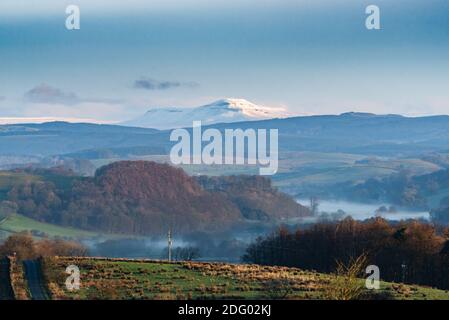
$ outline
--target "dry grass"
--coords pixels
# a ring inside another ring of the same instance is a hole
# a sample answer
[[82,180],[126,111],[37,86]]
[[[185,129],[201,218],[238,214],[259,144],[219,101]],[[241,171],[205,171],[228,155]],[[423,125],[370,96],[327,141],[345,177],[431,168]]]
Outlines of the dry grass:
[[252,265],[223,264],[213,263],[204,263],[186,262],[182,264],[187,269],[201,272],[204,276],[215,277],[219,276],[237,279],[240,284],[239,290],[244,291],[255,289],[261,291],[266,298],[275,299],[284,299],[294,296],[298,297],[295,293],[301,292],[306,294],[317,293],[329,282],[322,274],[293,268]]
[[30,296],[27,288],[26,281],[24,277],[24,272],[22,263],[18,262],[16,257],[12,256],[8,258],[10,262],[10,276],[11,284],[14,294],[15,298],[19,300],[29,300]]
[[[56,257],[44,259],[44,274],[53,299],[99,299],[103,300],[128,299],[186,300],[195,299],[337,299],[341,300],[360,299],[394,299],[424,299],[433,297],[439,299],[449,298],[448,294],[443,291],[423,288],[403,285],[384,284],[385,290],[374,295],[363,287],[363,281],[359,278],[361,267],[364,263],[362,257],[347,265],[340,264],[337,272],[333,275],[322,274],[312,271],[306,271],[294,268],[216,263],[183,262],[169,263],[161,261],[116,259]],[[76,292],[68,292],[64,285],[66,277],[65,268],[72,264],[77,265],[81,272],[81,289]]]

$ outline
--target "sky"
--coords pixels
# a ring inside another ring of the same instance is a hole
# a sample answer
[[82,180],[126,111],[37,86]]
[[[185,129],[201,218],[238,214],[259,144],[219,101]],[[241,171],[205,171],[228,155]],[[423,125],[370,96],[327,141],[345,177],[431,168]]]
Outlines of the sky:
[[[55,117],[104,122],[120,122],[136,117],[155,107],[189,107],[203,105],[222,98],[242,98],[258,104],[287,108],[292,114],[337,114],[350,111],[369,112],[381,114],[392,113],[414,116],[422,115],[449,114],[449,2],[444,0],[160,0],[0,0],[0,118]],[[79,5],[81,15],[81,30],[65,29],[66,7],[71,4]],[[380,8],[381,30],[366,30],[366,7],[373,4]]]

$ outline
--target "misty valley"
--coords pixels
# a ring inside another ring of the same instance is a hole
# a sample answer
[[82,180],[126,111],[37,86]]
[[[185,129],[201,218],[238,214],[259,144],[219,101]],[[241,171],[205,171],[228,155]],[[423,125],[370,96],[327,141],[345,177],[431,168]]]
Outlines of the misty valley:
[[[309,304],[314,314],[349,307],[343,315],[365,316],[366,307],[359,314],[352,304],[331,304],[322,308],[305,300],[423,300],[449,300],[449,76],[449,1],[366,1],[144,0],[77,0],[73,5],[56,0],[32,1],[0,0],[0,307],[11,304],[15,318],[23,309],[14,300],[90,300],[129,300],[129,308],[115,302],[107,305],[130,318],[138,305],[169,318],[276,317],[282,311],[302,315]],[[86,312],[85,308],[66,308],[67,303],[43,303],[42,315]],[[395,309],[388,315],[406,319],[405,310]]]
[[[434,277],[423,269],[423,263],[434,265],[433,270],[445,266],[449,215],[449,142],[434,137],[449,134],[449,116],[435,119],[349,113],[336,116],[315,116],[209,125],[204,127],[221,132],[228,128],[245,130],[250,127],[264,129],[279,128],[279,151],[278,172],[272,176],[259,176],[259,166],[248,161],[231,165],[171,163],[169,153],[175,142],[170,142],[170,131],[112,125],[79,124],[60,122],[0,126],[0,143],[5,147],[0,155],[0,234],[0,254],[17,254],[17,259],[43,259],[42,268],[48,272],[65,261],[51,258],[55,256],[77,257],[77,262],[90,270],[94,264],[107,270],[124,259],[145,265],[149,261],[169,261],[182,264],[182,268],[201,270],[209,264],[222,263],[243,266],[250,264],[295,268],[330,273],[338,267],[337,261],[352,263],[353,259],[368,259],[382,269],[384,280],[435,286],[440,289],[449,288],[449,281],[443,277]],[[401,289],[392,288],[393,296],[404,294]],[[100,284],[95,294],[107,294]],[[319,291],[319,297],[326,297],[326,291]],[[188,263],[204,263],[199,267]]]

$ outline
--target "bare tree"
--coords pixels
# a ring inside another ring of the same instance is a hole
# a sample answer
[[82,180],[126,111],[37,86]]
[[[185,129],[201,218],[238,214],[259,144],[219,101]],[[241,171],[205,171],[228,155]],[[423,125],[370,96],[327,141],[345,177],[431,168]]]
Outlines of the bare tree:
[[191,247],[178,247],[173,250],[173,258],[174,260],[187,261],[191,261],[200,258],[200,252],[199,248],[189,246]]

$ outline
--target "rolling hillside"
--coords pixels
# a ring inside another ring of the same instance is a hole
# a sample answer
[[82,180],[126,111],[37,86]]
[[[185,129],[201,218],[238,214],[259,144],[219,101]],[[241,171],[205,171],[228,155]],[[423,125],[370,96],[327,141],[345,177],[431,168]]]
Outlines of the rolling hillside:
[[[419,117],[414,118],[395,115],[379,115],[360,113],[347,113],[339,115],[312,116],[218,124],[208,126],[221,130],[242,128],[279,129],[279,169],[277,174],[273,176],[273,184],[292,195],[328,197],[336,197],[335,189],[342,185],[349,186],[364,183],[370,179],[385,178],[405,170],[410,176],[429,174],[448,167],[447,152],[449,148],[449,116]],[[52,123],[9,125],[0,126],[0,145],[5,146],[0,151],[0,167],[10,168],[26,166],[31,163],[35,167],[62,166],[73,170],[81,175],[92,175],[95,169],[113,162],[125,160],[146,160],[170,163],[168,153],[173,143],[169,141],[169,131],[109,125],[83,124],[56,122]],[[259,168],[249,165],[238,166],[234,165],[185,165],[181,167],[190,175],[215,175],[257,174]],[[447,194],[430,199],[432,203],[437,202]],[[0,200],[3,193],[0,180]]]
[[[280,151],[303,151],[366,154],[383,156],[415,155],[429,152],[449,150],[449,116],[418,117],[414,118],[395,115],[380,115],[357,113],[346,113],[339,115],[309,116],[229,123],[220,123],[209,126],[221,130],[229,128],[279,129],[280,143]],[[167,154],[171,144],[169,138],[170,131],[160,131],[149,129],[112,125],[82,124],[59,122],[38,124],[0,125],[0,145],[4,146],[0,155],[43,156],[69,154],[74,153],[84,157],[93,158],[110,153],[122,156],[131,155],[135,150],[139,154]]]
[[[253,265],[241,265],[187,262],[170,263],[158,261],[82,258],[48,258],[44,260],[42,266],[44,277],[52,299],[156,299],[160,300],[187,299],[332,299],[337,297],[331,293],[334,284],[332,276],[298,269],[281,267],[268,267]],[[416,300],[439,299],[445,300],[449,299],[449,295],[446,291],[416,286],[381,282],[381,290],[375,292],[363,289],[360,299],[397,299]],[[77,265],[81,271],[81,285],[79,291],[71,292],[67,291],[64,284],[67,276],[64,269],[69,265]],[[364,281],[360,279],[360,286],[364,286]]]
[[[97,170],[95,177],[80,177],[64,171],[52,170],[21,170],[4,173],[3,194],[0,211],[4,217],[18,212],[22,216],[11,216],[7,222],[8,231],[14,230],[11,219],[23,221],[23,216],[45,223],[85,230],[96,233],[146,235],[162,235],[170,228],[180,234],[195,231],[225,231],[248,222],[275,222],[287,217],[299,217],[309,215],[309,210],[297,203],[289,196],[278,191],[267,178],[242,176],[215,178],[213,184],[205,183],[204,179],[189,176],[181,169],[165,164],[141,161],[125,161],[113,163]],[[50,226],[40,228],[51,230]],[[18,179],[13,179],[17,173]],[[283,210],[277,209],[282,205]]]

